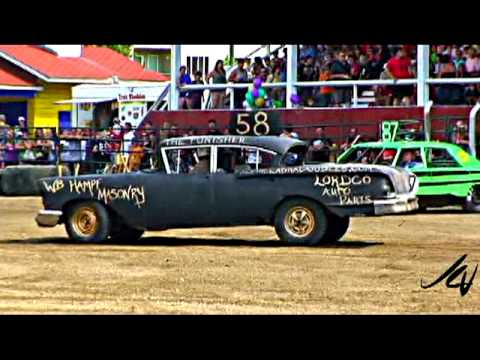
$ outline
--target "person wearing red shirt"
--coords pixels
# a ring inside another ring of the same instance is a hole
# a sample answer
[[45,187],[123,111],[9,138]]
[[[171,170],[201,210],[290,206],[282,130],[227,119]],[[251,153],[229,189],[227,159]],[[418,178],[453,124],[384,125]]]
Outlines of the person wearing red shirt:
[[[389,76],[393,79],[407,79],[413,77],[412,67],[412,63],[411,59],[407,56],[404,49],[399,49],[396,54],[396,56],[388,61],[386,65],[386,70]],[[400,86],[392,86],[393,100],[393,105],[396,106],[400,105],[401,102],[408,107],[411,103],[411,99],[414,90],[413,85],[404,85]]]

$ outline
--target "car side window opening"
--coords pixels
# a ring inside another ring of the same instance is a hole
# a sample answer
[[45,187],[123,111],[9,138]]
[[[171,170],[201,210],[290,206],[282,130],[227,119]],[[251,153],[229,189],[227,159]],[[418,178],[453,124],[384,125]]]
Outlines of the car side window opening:
[[306,159],[307,151],[308,151],[308,147],[302,146],[295,146],[291,148],[290,148],[283,158],[283,165],[290,167],[295,166],[299,166],[303,165]]
[[171,174],[187,174],[210,173],[210,159],[211,151],[209,147],[200,147],[194,148],[186,148],[166,149],[165,152]]
[[418,168],[424,166],[420,148],[409,148],[401,150],[397,162],[397,166],[407,169]]
[[448,151],[447,149],[439,148],[426,148],[427,166],[432,168],[445,167],[460,167],[459,163],[456,160]]
[[247,170],[253,170],[271,167],[274,158],[274,154],[254,147],[239,147],[217,146],[217,172],[232,173]]
[[374,148],[353,148],[350,154],[348,154],[346,158],[341,163],[357,163],[370,164],[374,164],[382,149]]

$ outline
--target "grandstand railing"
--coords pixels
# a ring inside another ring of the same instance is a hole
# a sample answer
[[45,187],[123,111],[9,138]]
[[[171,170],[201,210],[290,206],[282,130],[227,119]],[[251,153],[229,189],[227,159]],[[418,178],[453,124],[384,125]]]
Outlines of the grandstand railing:
[[[295,88],[308,87],[319,87],[323,86],[334,87],[353,87],[352,107],[357,107],[359,98],[358,87],[381,86],[399,86],[418,85],[418,78],[412,78],[410,79],[400,79],[356,80],[342,80],[320,81],[298,81],[293,83]],[[234,93],[231,89],[245,89],[251,87],[253,83],[228,83],[224,84],[187,85],[181,87],[182,90],[230,90],[229,94],[230,98],[230,109],[234,111]],[[476,84],[480,83],[480,77],[473,78],[442,78],[438,79],[432,78],[426,79],[426,83],[430,85],[455,84]],[[266,88],[286,88],[287,82],[271,83],[265,83],[261,85]]]

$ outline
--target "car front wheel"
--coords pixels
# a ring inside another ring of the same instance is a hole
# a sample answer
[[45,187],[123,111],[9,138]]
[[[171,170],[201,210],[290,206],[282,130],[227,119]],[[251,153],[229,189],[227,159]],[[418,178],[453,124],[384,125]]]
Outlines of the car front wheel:
[[465,204],[464,209],[471,212],[480,212],[480,187],[474,187],[476,188],[472,188],[468,196],[467,196]]
[[345,235],[348,230],[350,223],[350,217],[347,216],[343,217],[331,214],[328,217],[328,224],[324,242],[327,243],[333,243],[338,241]]
[[98,243],[106,241],[110,232],[111,223],[108,212],[104,206],[96,202],[82,202],[72,205],[67,211],[67,217],[65,223],[66,230],[69,236],[73,241],[87,243]]
[[320,244],[324,240],[327,229],[328,220],[324,210],[320,205],[313,201],[299,198],[286,201],[279,208],[276,213],[274,223],[275,229],[277,234],[281,240],[289,244],[297,245],[312,246]]

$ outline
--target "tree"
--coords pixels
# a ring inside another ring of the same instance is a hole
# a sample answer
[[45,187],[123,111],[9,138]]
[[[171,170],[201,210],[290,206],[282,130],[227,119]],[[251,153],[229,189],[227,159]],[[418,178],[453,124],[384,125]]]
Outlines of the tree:
[[130,56],[131,55],[132,45],[99,45],[101,46],[108,47],[126,56]]

